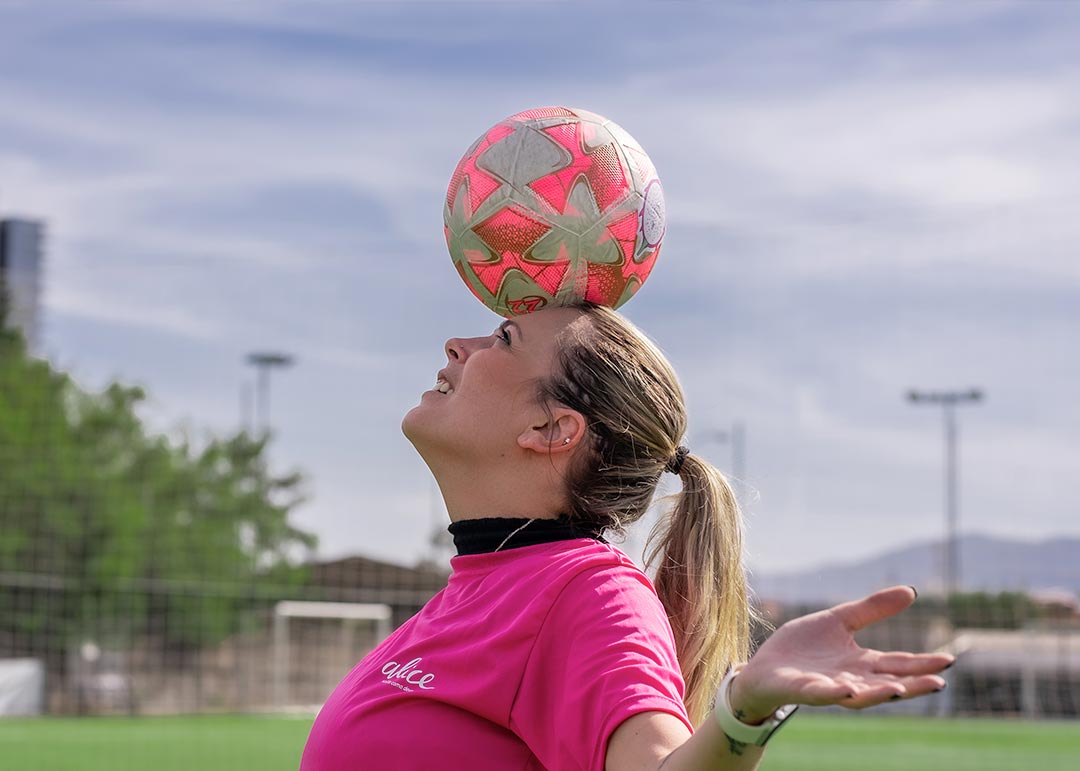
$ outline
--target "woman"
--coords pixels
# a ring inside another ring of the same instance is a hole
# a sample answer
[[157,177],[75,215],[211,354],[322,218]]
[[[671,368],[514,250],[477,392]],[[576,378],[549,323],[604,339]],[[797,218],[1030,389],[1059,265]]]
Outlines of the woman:
[[[569,308],[552,308],[504,322],[491,336],[447,341],[447,366],[401,426],[432,471],[444,496],[458,552],[448,586],[361,662],[335,690],[317,719],[305,750],[301,771],[352,769],[579,769],[616,771],[757,768],[768,736],[796,704],[867,707],[889,699],[917,697],[945,686],[938,674],[954,660],[949,654],[882,653],[857,647],[851,632],[902,610],[915,599],[911,587],[897,587],[787,623],[774,633],[748,662],[752,611],[747,599],[739,511],[724,476],[679,444],[688,429],[684,400],[674,373],[658,349],[615,311],[584,303]],[[644,514],[665,471],[679,475],[683,490],[652,544],[650,559],[657,567],[655,585],[601,534],[621,531]]]

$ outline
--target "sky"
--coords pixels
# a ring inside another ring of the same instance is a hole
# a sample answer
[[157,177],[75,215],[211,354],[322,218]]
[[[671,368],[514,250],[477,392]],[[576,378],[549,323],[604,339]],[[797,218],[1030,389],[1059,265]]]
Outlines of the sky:
[[[487,334],[500,320],[472,297],[456,276],[443,241],[441,217],[447,182],[461,154],[488,126],[522,109],[559,104],[586,108],[619,122],[648,150],[664,184],[669,218],[664,248],[646,286],[621,310],[667,352],[689,400],[691,449],[731,471],[731,447],[716,437],[737,422],[746,427],[746,469],[737,486],[745,507],[747,561],[753,572],[776,573],[862,557],[943,535],[941,411],[906,403],[907,389],[984,389],[985,402],[960,409],[962,531],[1032,539],[1080,532],[1075,480],[1080,472],[1080,259],[1080,2],[657,2],[653,3],[49,2],[0,3],[0,216],[26,216],[47,222],[43,353],[93,390],[116,378],[149,389],[145,418],[158,431],[201,437],[238,430],[251,350],[291,352],[298,363],[272,377],[273,467],[306,472],[309,498],[293,521],[318,535],[323,558],[355,553],[410,564],[428,554],[430,533],[446,523],[426,467],[400,431],[400,419],[435,381],[446,337]],[[639,549],[646,521],[624,547]]]

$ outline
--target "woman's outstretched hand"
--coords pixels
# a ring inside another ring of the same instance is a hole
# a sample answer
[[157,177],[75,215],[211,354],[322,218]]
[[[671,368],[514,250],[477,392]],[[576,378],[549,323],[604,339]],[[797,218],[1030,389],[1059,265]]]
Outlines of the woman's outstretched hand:
[[750,724],[762,722],[780,706],[793,703],[818,706],[835,704],[858,709],[901,698],[912,698],[942,689],[946,683],[938,674],[955,660],[949,653],[915,654],[904,652],[884,652],[860,647],[853,638],[853,633],[871,624],[896,614],[911,605],[917,595],[911,587],[898,586],[879,591],[864,598],[794,619],[782,625],[762,645],[731,684],[730,701],[742,721]]

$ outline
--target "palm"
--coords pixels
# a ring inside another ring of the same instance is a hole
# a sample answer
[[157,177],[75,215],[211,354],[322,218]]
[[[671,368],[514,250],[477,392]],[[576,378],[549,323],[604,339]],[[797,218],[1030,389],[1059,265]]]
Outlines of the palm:
[[779,705],[794,703],[812,705],[838,704],[860,709],[890,699],[915,697],[939,689],[945,683],[937,674],[954,660],[950,654],[914,654],[902,652],[883,652],[859,647],[852,634],[870,624],[902,611],[914,601],[914,592],[908,587],[892,587],[864,598],[792,620],[779,628],[761,647],[735,680],[731,702],[748,714],[765,716]]

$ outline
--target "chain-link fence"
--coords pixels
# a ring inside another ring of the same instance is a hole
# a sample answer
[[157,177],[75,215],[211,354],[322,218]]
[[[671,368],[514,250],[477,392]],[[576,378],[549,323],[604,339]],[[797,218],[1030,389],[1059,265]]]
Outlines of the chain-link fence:
[[428,568],[409,569],[361,558],[309,565],[303,585],[285,585],[272,582],[156,581],[131,577],[118,578],[106,591],[85,592],[78,577],[13,570],[0,575],[0,672],[23,672],[22,677],[0,675],[0,689],[8,688],[9,712],[64,714],[160,714],[310,709],[318,706],[347,671],[393,628],[414,613],[445,584],[445,572]]

